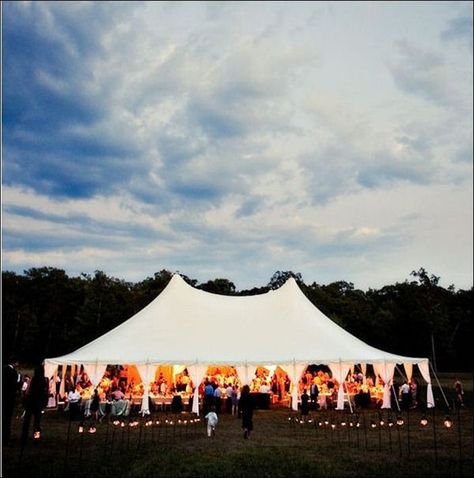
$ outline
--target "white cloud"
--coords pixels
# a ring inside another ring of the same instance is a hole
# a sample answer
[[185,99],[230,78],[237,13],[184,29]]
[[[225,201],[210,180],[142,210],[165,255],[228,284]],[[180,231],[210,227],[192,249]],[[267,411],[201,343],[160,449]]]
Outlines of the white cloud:
[[[349,5],[349,12],[333,4],[260,4],[154,3],[113,5],[81,2],[75,5],[47,3],[7,7],[16,29],[40,45],[31,59],[34,76],[24,75],[25,63],[15,63],[19,80],[8,93],[38,98],[37,109],[16,113],[5,129],[4,208],[4,255],[7,266],[23,267],[43,261],[77,270],[102,268],[136,280],[164,266],[206,280],[205,273],[225,275],[243,287],[264,284],[276,269],[299,269],[307,280],[363,279],[362,287],[404,278],[414,267],[432,265],[435,274],[456,276],[467,285],[472,269],[465,265],[459,274],[448,264],[461,263],[461,255],[469,255],[468,213],[465,192],[472,190],[472,60],[469,50],[457,51],[453,40],[457,33],[448,6],[415,5],[421,25],[413,23],[411,9],[400,4]],[[442,228],[444,222],[457,232],[451,242]]]

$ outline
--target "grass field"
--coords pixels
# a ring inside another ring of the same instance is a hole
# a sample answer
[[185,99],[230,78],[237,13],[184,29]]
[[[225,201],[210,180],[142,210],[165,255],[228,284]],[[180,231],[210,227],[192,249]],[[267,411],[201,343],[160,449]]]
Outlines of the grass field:
[[[285,409],[255,411],[253,433],[250,440],[244,440],[239,419],[222,414],[214,438],[207,438],[204,421],[190,423],[191,416],[186,413],[176,416],[160,413],[153,415],[153,425],[148,427],[142,419],[136,427],[128,426],[135,416],[124,422],[124,428],[107,420],[97,425],[97,434],[78,433],[78,421],[70,424],[65,413],[60,411],[49,411],[44,414],[42,439],[38,442],[31,441],[22,451],[19,445],[21,419],[13,419],[13,445],[3,448],[3,476],[42,476],[59,477],[108,476],[133,477],[149,476],[184,477],[204,476],[223,477],[261,476],[268,477],[306,477],[319,476],[352,477],[358,476],[415,477],[473,476],[473,439],[472,378],[463,375],[466,392],[466,406],[458,411],[451,411],[453,426],[448,429],[442,424],[447,414],[440,394],[435,390],[438,407],[427,412],[428,424],[424,427],[420,423],[424,410],[413,410],[402,414],[404,425],[388,427],[388,418],[396,419],[397,413],[370,409],[353,415],[348,412],[320,411],[311,413],[312,422],[301,424],[297,419],[298,415]],[[445,381],[452,383],[452,374]],[[372,429],[371,421],[378,425]]]

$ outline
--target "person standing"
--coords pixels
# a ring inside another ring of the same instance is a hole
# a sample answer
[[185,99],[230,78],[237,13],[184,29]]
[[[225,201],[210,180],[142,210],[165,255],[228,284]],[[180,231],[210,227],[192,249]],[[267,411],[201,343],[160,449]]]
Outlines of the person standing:
[[41,435],[41,429],[40,425],[42,413],[47,404],[49,392],[49,382],[48,378],[44,376],[44,365],[40,365],[35,368],[34,375],[30,382],[29,386],[24,398],[24,403],[25,413],[22,430],[21,441],[23,447],[26,443],[30,425],[31,418],[34,417],[34,438],[39,439]]
[[18,362],[16,359],[12,358],[7,365],[3,367],[2,376],[2,436],[3,444],[6,445],[9,443],[11,436],[11,422],[17,396],[17,394],[21,388],[22,382],[20,373],[16,369],[18,366]]
[[455,399],[455,403],[457,407],[462,407],[464,406],[464,402],[463,398],[464,392],[461,380],[457,377],[454,383]]
[[319,390],[318,386],[316,382],[316,378],[314,379],[313,379],[310,390],[310,397],[313,408],[316,409],[318,400]]
[[309,400],[310,398],[307,392],[306,388],[305,388],[303,393],[301,396],[301,412],[302,420],[305,421],[307,420],[307,417],[309,413]]
[[242,419],[242,427],[244,431],[244,439],[248,439],[253,429],[253,415],[254,405],[252,397],[250,393],[250,389],[248,385],[244,385],[242,388],[241,394],[239,402],[239,408],[241,413]]
[[411,394],[410,387],[408,383],[405,379],[399,391],[401,399],[402,404],[402,408],[405,410],[409,409],[411,405]]
[[220,414],[221,410],[221,402],[222,392],[218,384],[216,384],[216,388],[215,386],[213,397],[214,397],[215,413],[218,415]]

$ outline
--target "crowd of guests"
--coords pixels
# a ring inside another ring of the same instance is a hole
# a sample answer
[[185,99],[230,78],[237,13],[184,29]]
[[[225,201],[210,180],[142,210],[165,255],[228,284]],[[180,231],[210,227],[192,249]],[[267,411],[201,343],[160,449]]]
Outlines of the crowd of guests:
[[[26,442],[32,418],[35,439],[41,436],[41,412],[59,397],[63,399],[72,419],[91,417],[96,420],[110,412],[114,404],[130,402],[135,398],[143,396],[145,386],[140,382],[136,383],[125,367],[108,367],[100,383],[95,388],[84,369],[74,375],[67,369],[63,380],[59,373],[49,379],[44,376],[44,368],[38,365],[32,378],[26,373],[23,377],[16,371],[17,362],[13,361],[3,368],[4,383],[3,404],[3,441],[7,444],[10,438],[10,425],[14,407],[16,394],[20,393],[23,412],[22,443]],[[217,369],[203,380],[198,389],[205,415],[211,412],[218,414],[225,413],[241,416],[242,395],[244,388],[246,393],[270,394],[277,402],[287,399],[292,388],[287,373],[275,372],[270,376],[269,370],[259,368],[250,384],[242,387],[235,370],[229,368],[225,373]],[[341,385],[325,370],[308,368],[298,383],[302,411],[308,410],[312,403],[315,408],[330,407],[336,403],[338,390]],[[190,410],[194,391],[193,384],[188,372],[185,368],[171,380],[160,373],[150,387],[149,398],[172,397],[172,411],[183,411],[182,397],[189,397]],[[355,405],[368,406],[372,403],[380,404],[383,396],[384,384],[379,376],[366,375],[360,371],[349,374],[344,383],[345,391],[354,399]],[[394,397],[404,410],[420,406],[419,388],[417,379],[405,380],[401,385],[394,384]],[[464,391],[460,379],[456,378],[453,386],[456,406],[464,406]],[[247,427],[247,435],[252,430],[250,421]]]

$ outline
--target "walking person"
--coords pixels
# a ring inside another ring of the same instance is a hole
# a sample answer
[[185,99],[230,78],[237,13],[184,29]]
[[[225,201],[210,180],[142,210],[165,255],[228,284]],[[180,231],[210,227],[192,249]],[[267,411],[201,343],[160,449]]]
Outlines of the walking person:
[[210,437],[215,435],[215,429],[217,425],[218,421],[218,416],[215,411],[215,407],[213,406],[212,406],[210,411],[209,412],[205,417],[205,418],[207,422],[207,436]]
[[2,437],[3,445],[7,445],[9,443],[11,436],[11,421],[16,402],[17,394],[21,388],[22,382],[20,373],[16,369],[18,366],[18,361],[14,358],[12,358],[7,365],[3,367],[2,376]]
[[250,389],[248,385],[244,385],[242,388],[241,394],[239,402],[239,408],[241,413],[242,419],[242,427],[244,431],[244,439],[248,439],[253,429],[253,414],[254,406],[253,399],[250,393]]
[[303,393],[301,396],[301,416],[303,421],[307,421],[307,419],[309,412],[309,400],[310,398],[307,392],[306,388],[305,388]]
[[25,394],[24,401],[25,415],[24,415],[21,439],[22,447],[26,444],[28,436],[31,419],[33,416],[34,422],[34,439],[39,439],[41,435],[41,418],[43,409],[46,407],[49,393],[49,382],[48,378],[44,376],[44,365],[40,365],[35,368],[34,375],[30,382],[28,389]]

